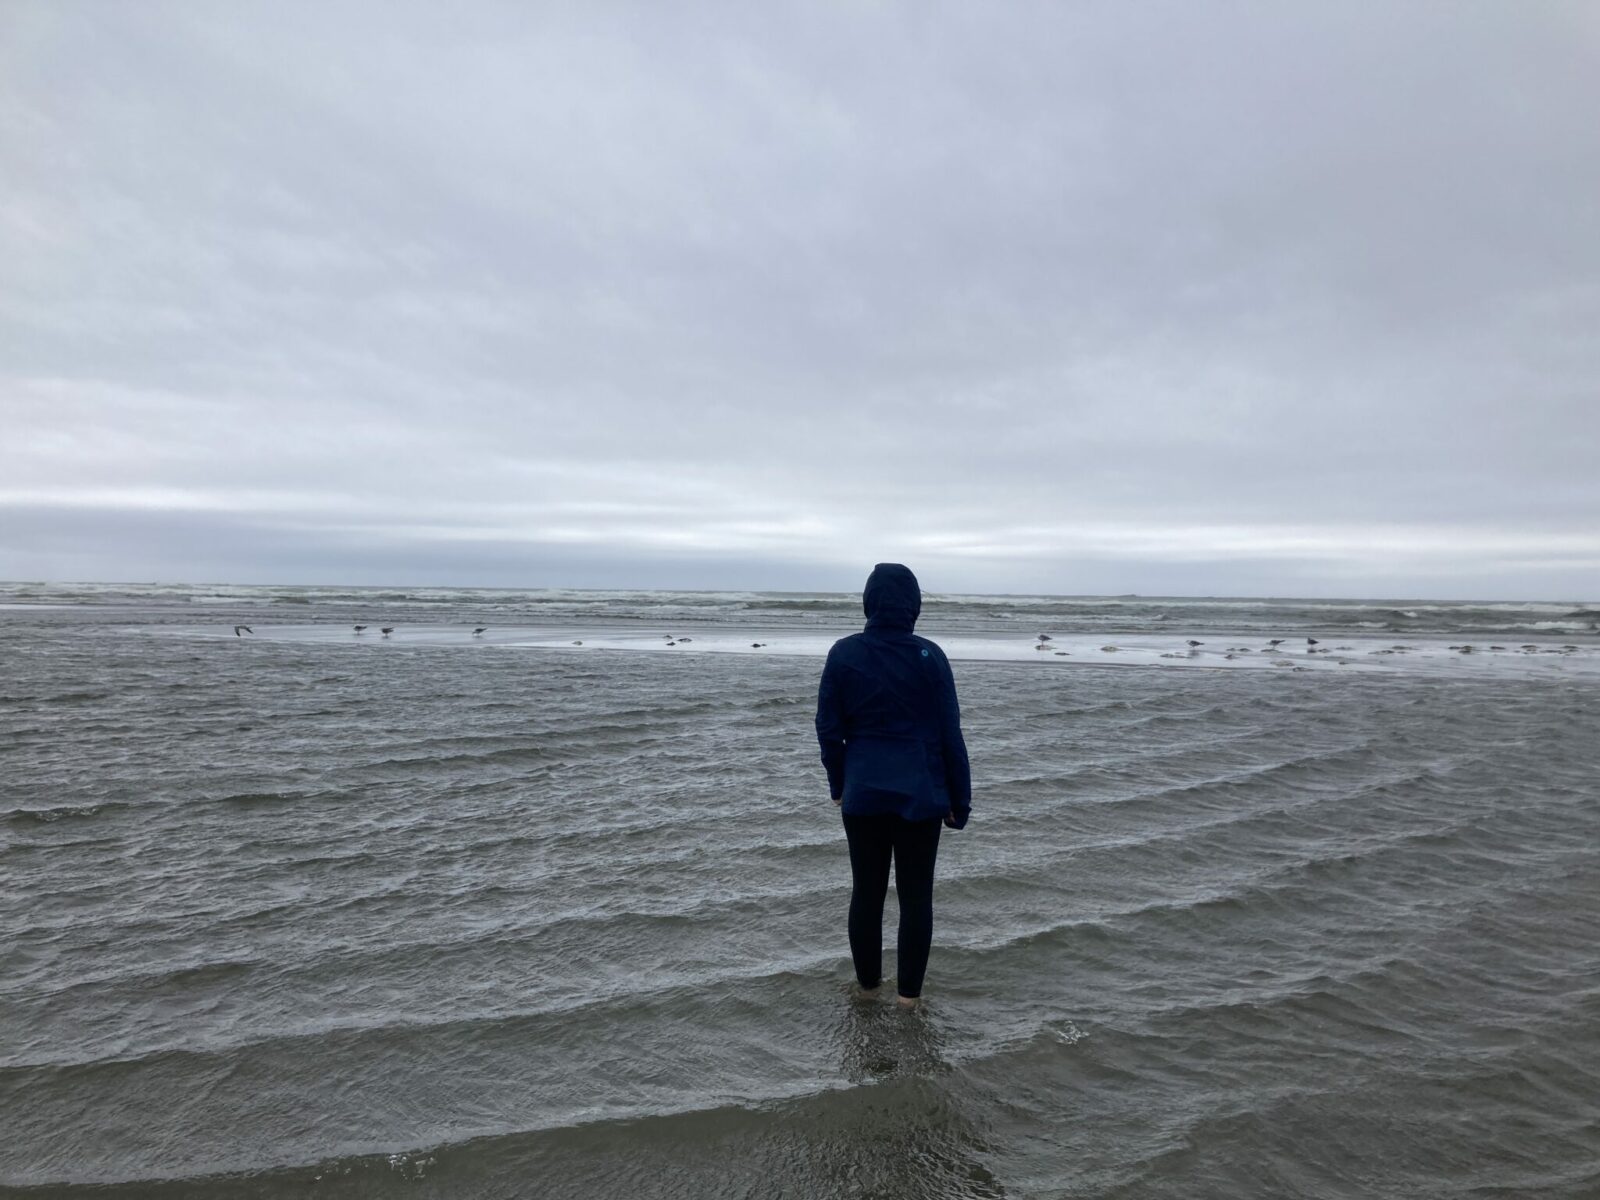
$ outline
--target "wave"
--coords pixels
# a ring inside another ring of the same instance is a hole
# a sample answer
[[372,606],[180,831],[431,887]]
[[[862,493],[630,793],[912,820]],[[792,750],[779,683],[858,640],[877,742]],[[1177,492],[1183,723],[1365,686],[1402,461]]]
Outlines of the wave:
[[[264,585],[0,584],[0,599],[73,604],[206,607],[241,613],[253,606],[324,606],[334,620],[390,606],[464,620],[523,616],[534,621],[599,618],[630,621],[742,622],[755,618],[786,624],[837,627],[860,620],[859,597],[854,593],[780,593],[554,589],[378,588]],[[1181,627],[1198,632],[1305,632],[1392,628],[1410,633],[1515,633],[1547,621],[1575,632],[1593,631],[1600,622],[1600,610],[1589,604],[1533,602],[1450,602],[1403,600],[1328,600],[1305,598],[1002,595],[930,593],[924,597],[924,617],[929,627],[1074,631],[1115,633]]]
[[833,952],[767,964],[708,971],[699,976],[598,993],[592,988],[577,990],[540,1006],[499,1012],[353,1021],[332,1017],[292,1030],[230,1036],[204,1045],[190,1040],[101,1055],[14,1061],[0,1065],[0,1086],[11,1080],[16,1087],[59,1086],[66,1079],[92,1093],[96,1075],[164,1064],[203,1062],[229,1064],[243,1052],[291,1048],[288,1058],[314,1064],[329,1052],[347,1056],[363,1044],[380,1053],[407,1049],[407,1044],[423,1037],[467,1045],[487,1032],[536,1045],[540,1038],[570,1037],[573,1016],[635,1018],[639,1010],[654,1010],[670,1019],[691,1020],[705,1011],[705,987],[716,984],[722,997],[739,996],[762,984],[780,993],[793,985],[830,986],[840,956]]
[[235,1195],[274,1200],[332,1190],[345,1195],[389,1195],[402,1190],[460,1197],[523,1195],[532,1179],[542,1200],[587,1200],[594,1196],[678,1196],[688,1200],[727,1200],[770,1192],[779,1180],[784,1193],[823,1196],[846,1194],[998,1200],[1008,1194],[984,1164],[989,1147],[980,1116],[981,1099],[957,1080],[953,1090],[937,1039],[919,1025],[864,1026],[852,1035],[847,1054],[861,1060],[861,1079],[816,1080],[776,1087],[746,1099],[699,1097],[674,1105],[643,1101],[607,1108],[575,1106],[540,1121],[483,1121],[425,1144],[400,1140],[354,1147],[342,1153],[299,1160],[259,1153],[233,1165],[220,1161],[181,1173],[103,1171],[69,1180],[41,1172],[23,1181],[64,1197],[102,1195],[105,1185],[116,1185],[118,1196],[167,1200]]
[[117,698],[117,694],[110,691],[87,689],[40,696],[33,698],[33,702],[43,704],[84,704]]
[[180,809],[186,812],[211,806],[246,808],[285,805],[305,800],[336,800],[344,793],[337,791],[318,790],[302,791],[247,791],[219,795],[179,798],[158,794],[142,800],[106,800],[38,807],[22,807],[0,811],[0,821],[14,820],[20,823],[52,824],[64,820],[81,820],[110,815],[168,809]]
[[109,812],[119,812],[148,807],[144,803],[124,801],[99,801],[76,804],[66,804],[33,808],[25,807],[6,810],[0,813],[0,820],[12,820],[22,823],[52,824],[62,820],[88,819]]

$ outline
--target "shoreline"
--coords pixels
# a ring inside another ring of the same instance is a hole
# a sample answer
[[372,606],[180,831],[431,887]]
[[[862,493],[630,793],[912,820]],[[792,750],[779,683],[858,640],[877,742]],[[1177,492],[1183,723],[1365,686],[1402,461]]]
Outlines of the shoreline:
[[[1302,637],[1271,648],[1257,634],[1209,635],[1193,648],[1182,635],[1081,633],[1053,635],[1048,642],[985,630],[932,635],[952,662],[990,662],[1042,666],[1147,667],[1188,670],[1266,670],[1286,673],[1407,674],[1422,672],[1444,676],[1552,677],[1600,674],[1600,644],[1568,642],[1524,644],[1457,642],[1444,637],[1415,637],[1402,641],[1376,636],[1324,638],[1313,648]],[[438,624],[397,625],[387,638],[373,628],[359,635],[347,627],[328,624],[257,624],[246,638],[237,638],[229,625],[120,626],[121,631],[245,644],[264,642],[385,650],[399,648],[513,650],[577,653],[625,653],[824,658],[833,642],[856,629],[797,631],[791,628],[694,625],[692,634],[680,638],[664,625],[648,630],[617,624],[510,625],[490,628],[476,637],[468,628]]]

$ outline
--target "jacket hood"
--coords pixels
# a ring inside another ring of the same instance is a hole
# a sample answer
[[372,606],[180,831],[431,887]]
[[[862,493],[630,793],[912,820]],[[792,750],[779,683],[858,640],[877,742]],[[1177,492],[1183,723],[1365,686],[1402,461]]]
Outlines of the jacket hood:
[[890,629],[912,631],[920,614],[921,594],[917,579],[909,568],[897,563],[880,563],[875,566],[868,579],[863,594],[863,603],[868,629]]

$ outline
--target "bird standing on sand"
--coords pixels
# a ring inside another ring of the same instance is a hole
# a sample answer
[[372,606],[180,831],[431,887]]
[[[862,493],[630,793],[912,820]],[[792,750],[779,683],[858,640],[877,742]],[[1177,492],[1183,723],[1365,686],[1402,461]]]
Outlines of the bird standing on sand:
[[1192,648],[1196,648],[1204,645],[1204,642],[1191,639],[1185,643]]
[[1269,639],[1269,646],[1274,647],[1281,645],[1284,639]]
[[364,632],[369,627],[366,625],[358,624],[353,626],[354,633],[358,635]]
[[473,636],[480,636],[486,631],[487,627],[477,627],[472,630]]
[[1051,635],[1045,633],[1041,633],[1037,636],[1037,640],[1042,643],[1052,641]]
[[395,627],[382,627],[380,632],[386,637],[393,632]]
[[244,633],[253,633],[253,631],[248,625],[235,625],[234,630],[236,637],[240,637]]
[[1311,646],[1315,646],[1315,645],[1319,644],[1319,640],[1312,637],[1306,637],[1306,643]]

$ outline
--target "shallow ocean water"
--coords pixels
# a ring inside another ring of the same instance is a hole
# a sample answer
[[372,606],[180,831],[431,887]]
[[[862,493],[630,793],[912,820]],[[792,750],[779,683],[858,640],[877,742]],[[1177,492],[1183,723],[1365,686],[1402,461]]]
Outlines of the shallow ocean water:
[[[232,637],[232,621],[285,621],[258,596],[174,606],[112,600],[0,612],[0,1189],[73,1196],[112,1183],[116,1195],[727,1196],[1593,1196],[1600,1193],[1600,752],[1594,672],[1278,672],[956,663],[976,790],[973,824],[942,843],[926,1012],[910,1017],[848,996],[847,857],[809,728],[820,661],[810,657],[533,649],[460,639],[454,644]],[[360,598],[311,596],[291,620],[332,625],[363,613]],[[636,599],[606,615],[636,627],[695,619]],[[707,634],[745,629],[721,610],[703,617]],[[474,620],[473,597],[453,597],[448,618]],[[562,612],[560,632],[577,629],[594,614]]]

